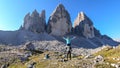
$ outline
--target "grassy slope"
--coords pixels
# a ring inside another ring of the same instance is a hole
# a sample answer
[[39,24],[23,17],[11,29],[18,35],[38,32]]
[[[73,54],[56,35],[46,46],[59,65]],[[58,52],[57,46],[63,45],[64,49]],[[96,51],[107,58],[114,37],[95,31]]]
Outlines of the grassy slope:
[[[9,68],[26,68],[27,65],[32,62],[36,62],[37,64],[34,66],[37,68],[79,68],[77,67],[82,68],[83,65],[81,65],[85,63],[89,65],[92,64],[90,60],[83,60],[79,59],[82,57],[78,57],[72,58],[73,59],[65,62],[60,62],[59,63],[58,58],[62,58],[62,56],[55,56],[55,53],[53,52],[44,52],[46,53],[36,55],[29,58],[29,61],[27,61],[23,64],[20,62],[19,61],[14,63],[9,66]],[[51,58],[47,60],[43,59],[44,55],[44,54],[48,53],[49,53],[51,57]]]
[[98,53],[94,54],[95,56],[100,55],[102,55],[105,59],[106,62],[112,63],[116,63],[120,62],[120,60],[115,60],[112,58],[120,58],[120,46],[119,46],[115,48],[114,49],[110,47],[107,47],[103,49],[104,50],[97,52]]
[[[93,62],[93,58],[91,59],[80,59],[84,57],[79,56],[72,58],[73,59],[65,62],[60,62],[59,63],[58,58],[62,58],[62,56],[58,55],[60,56],[56,56],[56,53],[54,52],[49,52],[51,51],[48,52],[43,52],[45,53],[35,55],[29,58],[29,60],[22,64],[19,60],[18,62],[18,60],[10,65],[9,68],[26,68],[27,65],[32,62],[36,62],[37,64],[34,66],[37,68],[84,68],[82,67],[86,65],[85,64],[89,65],[93,65],[92,60]],[[118,48],[113,49],[109,47],[105,48],[101,51],[100,51],[95,54],[94,55],[94,56],[101,55],[104,57],[106,63],[107,62],[112,63],[116,63],[120,62],[120,60],[113,60],[113,58],[120,58],[120,46],[116,47]],[[101,64],[97,64],[96,63],[95,68],[104,68],[108,67],[109,68],[115,68],[110,66],[111,65]],[[48,53],[50,54],[50,58],[52,59],[46,60],[42,59],[44,58],[44,54],[47,54]]]

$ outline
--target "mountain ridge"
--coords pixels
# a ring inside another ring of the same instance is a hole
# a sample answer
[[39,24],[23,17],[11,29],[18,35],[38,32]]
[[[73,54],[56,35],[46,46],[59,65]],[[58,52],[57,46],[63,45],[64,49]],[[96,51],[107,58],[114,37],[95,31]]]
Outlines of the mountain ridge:
[[[109,37],[106,35],[101,35],[101,34],[94,26],[94,24],[90,19],[84,12],[80,12],[74,22],[74,27],[72,27],[71,18],[69,13],[66,9],[62,4],[59,4],[55,9],[49,18],[49,19],[46,25],[46,21],[45,10],[42,10],[40,14],[35,9],[32,13],[32,14],[29,13],[25,15],[24,20],[23,26],[22,26],[16,31],[0,31],[1,36],[0,37],[0,43],[3,44],[18,45],[22,45],[26,43],[26,42],[39,41],[44,40],[48,41],[54,39],[64,43],[65,45],[65,41],[61,38],[64,36],[64,37],[69,36],[71,37],[76,36],[77,38],[71,42],[73,47],[75,46],[76,47],[95,48],[100,46],[107,45],[115,46],[119,44],[119,43],[113,40]],[[44,38],[42,37],[47,36]]]

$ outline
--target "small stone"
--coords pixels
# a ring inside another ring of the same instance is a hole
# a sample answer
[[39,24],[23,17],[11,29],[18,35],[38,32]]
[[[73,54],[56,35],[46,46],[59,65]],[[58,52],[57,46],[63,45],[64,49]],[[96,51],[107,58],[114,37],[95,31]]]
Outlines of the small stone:
[[7,66],[8,65],[4,64],[0,67],[3,68],[7,68]]

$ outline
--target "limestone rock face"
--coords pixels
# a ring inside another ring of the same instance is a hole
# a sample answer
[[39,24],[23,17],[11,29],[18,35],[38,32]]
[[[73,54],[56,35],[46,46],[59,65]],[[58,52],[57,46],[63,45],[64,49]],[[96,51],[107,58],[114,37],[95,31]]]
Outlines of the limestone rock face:
[[62,4],[59,4],[50,17],[48,21],[47,32],[52,35],[59,36],[65,35],[66,34],[70,32],[71,32],[72,24],[70,19],[70,15],[69,14],[65,8]]
[[76,34],[85,36],[87,38],[91,38],[95,37],[94,28],[92,21],[82,12],[81,11],[78,15],[78,16],[74,22],[74,31]]
[[26,43],[24,47],[23,48],[23,49],[28,50],[35,50],[35,49],[34,45],[30,42]]
[[100,31],[95,28],[94,29],[94,33],[96,37],[101,37],[103,35],[101,35]]
[[40,15],[35,9],[31,15],[30,14],[29,12],[24,18],[24,23],[22,28],[26,30],[28,30],[36,33],[40,33],[45,31],[46,22],[45,19],[45,10],[42,11]]

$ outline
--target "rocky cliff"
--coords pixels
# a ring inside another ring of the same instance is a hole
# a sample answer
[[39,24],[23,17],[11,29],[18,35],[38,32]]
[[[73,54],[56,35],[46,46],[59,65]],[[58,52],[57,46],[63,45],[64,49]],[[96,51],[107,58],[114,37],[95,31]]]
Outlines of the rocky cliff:
[[74,30],[73,30],[75,34],[83,36],[87,38],[94,38],[96,35],[96,37],[100,37],[101,36],[101,32],[100,34],[99,30],[97,30],[94,26],[93,22],[91,21],[89,17],[87,17],[87,16],[84,12],[80,12],[79,14],[78,12],[78,15],[74,22],[74,27],[73,25]]
[[23,26],[22,28],[22,25],[20,29],[27,30],[32,32],[37,33],[45,32],[46,23],[45,18],[45,10],[44,10],[39,14],[35,9],[30,16],[30,14],[29,12],[26,16],[25,14]]
[[87,38],[91,38],[95,37],[94,29],[93,22],[83,13],[85,12],[80,12],[77,17],[75,21],[74,22],[74,32],[79,35],[85,36]]
[[[65,45],[65,39],[64,41],[62,37],[68,35],[71,37],[76,36],[76,37],[71,43],[73,48],[81,48],[79,47],[88,48],[96,48],[105,45],[109,45],[114,46],[119,44],[119,43],[113,40],[109,37],[106,35],[101,35],[101,33],[95,27],[93,23],[90,19],[84,12],[80,12],[74,22],[74,27],[72,27],[71,18],[70,20],[70,15],[63,5],[61,4],[59,4],[49,18],[47,25],[46,22],[45,10],[44,10],[39,14],[36,9],[31,13],[33,14],[28,13],[24,18],[24,22],[23,24],[18,31],[0,31],[0,43],[2,44],[17,45],[21,45],[27,42],[30,42],[37,41],[43,44],[44,47],[45,45],[49,46],[49,50],[50,49],[55,47],[51,46],[51,45],[55,44],[52,42],[56,40],[59,42],[63,45]],[[44,44],[47,41],[48,41],[54,44]],[[42,44],[38,44],[39,47]],[[56,44],[57,45],[60,43]],[[43,42],[44,40],[45,42]]]
[[[74,22],[73,30],[74,34],[76,34],[82,38],[80,39],[79,40],[79,41],[83,38],[81,37],[87,38],[83,41],[82,39],[82,42],[90,43],[89,44],[90,45],[92,46],[90,47],[97,47],[105,45],[117,45],[117,43],[109,37],[106,35],[100,35],[102,34],[98,31],[100,30],[97,30],[94,26],[93,22],[91,21],[89,17],[87,17],[87,16],[84,12],[80,12],[79,14],[78,12],[78,15]],[[86,44],[84,43],[78,42],[74,41],[73,44],[75,42],[83,45],[80,46],[84,45],[86,46],[87,47],[88,44],[87,44],[85,45]],[[77,45],[76,43],[75,45]]]
[[62,36],[70,32],[71,32],[72,25],[69,13],[68,12],[62,4],[59,4],[51,15],[48,21],[47,30],[48,33],[52,35],[58,36]]

